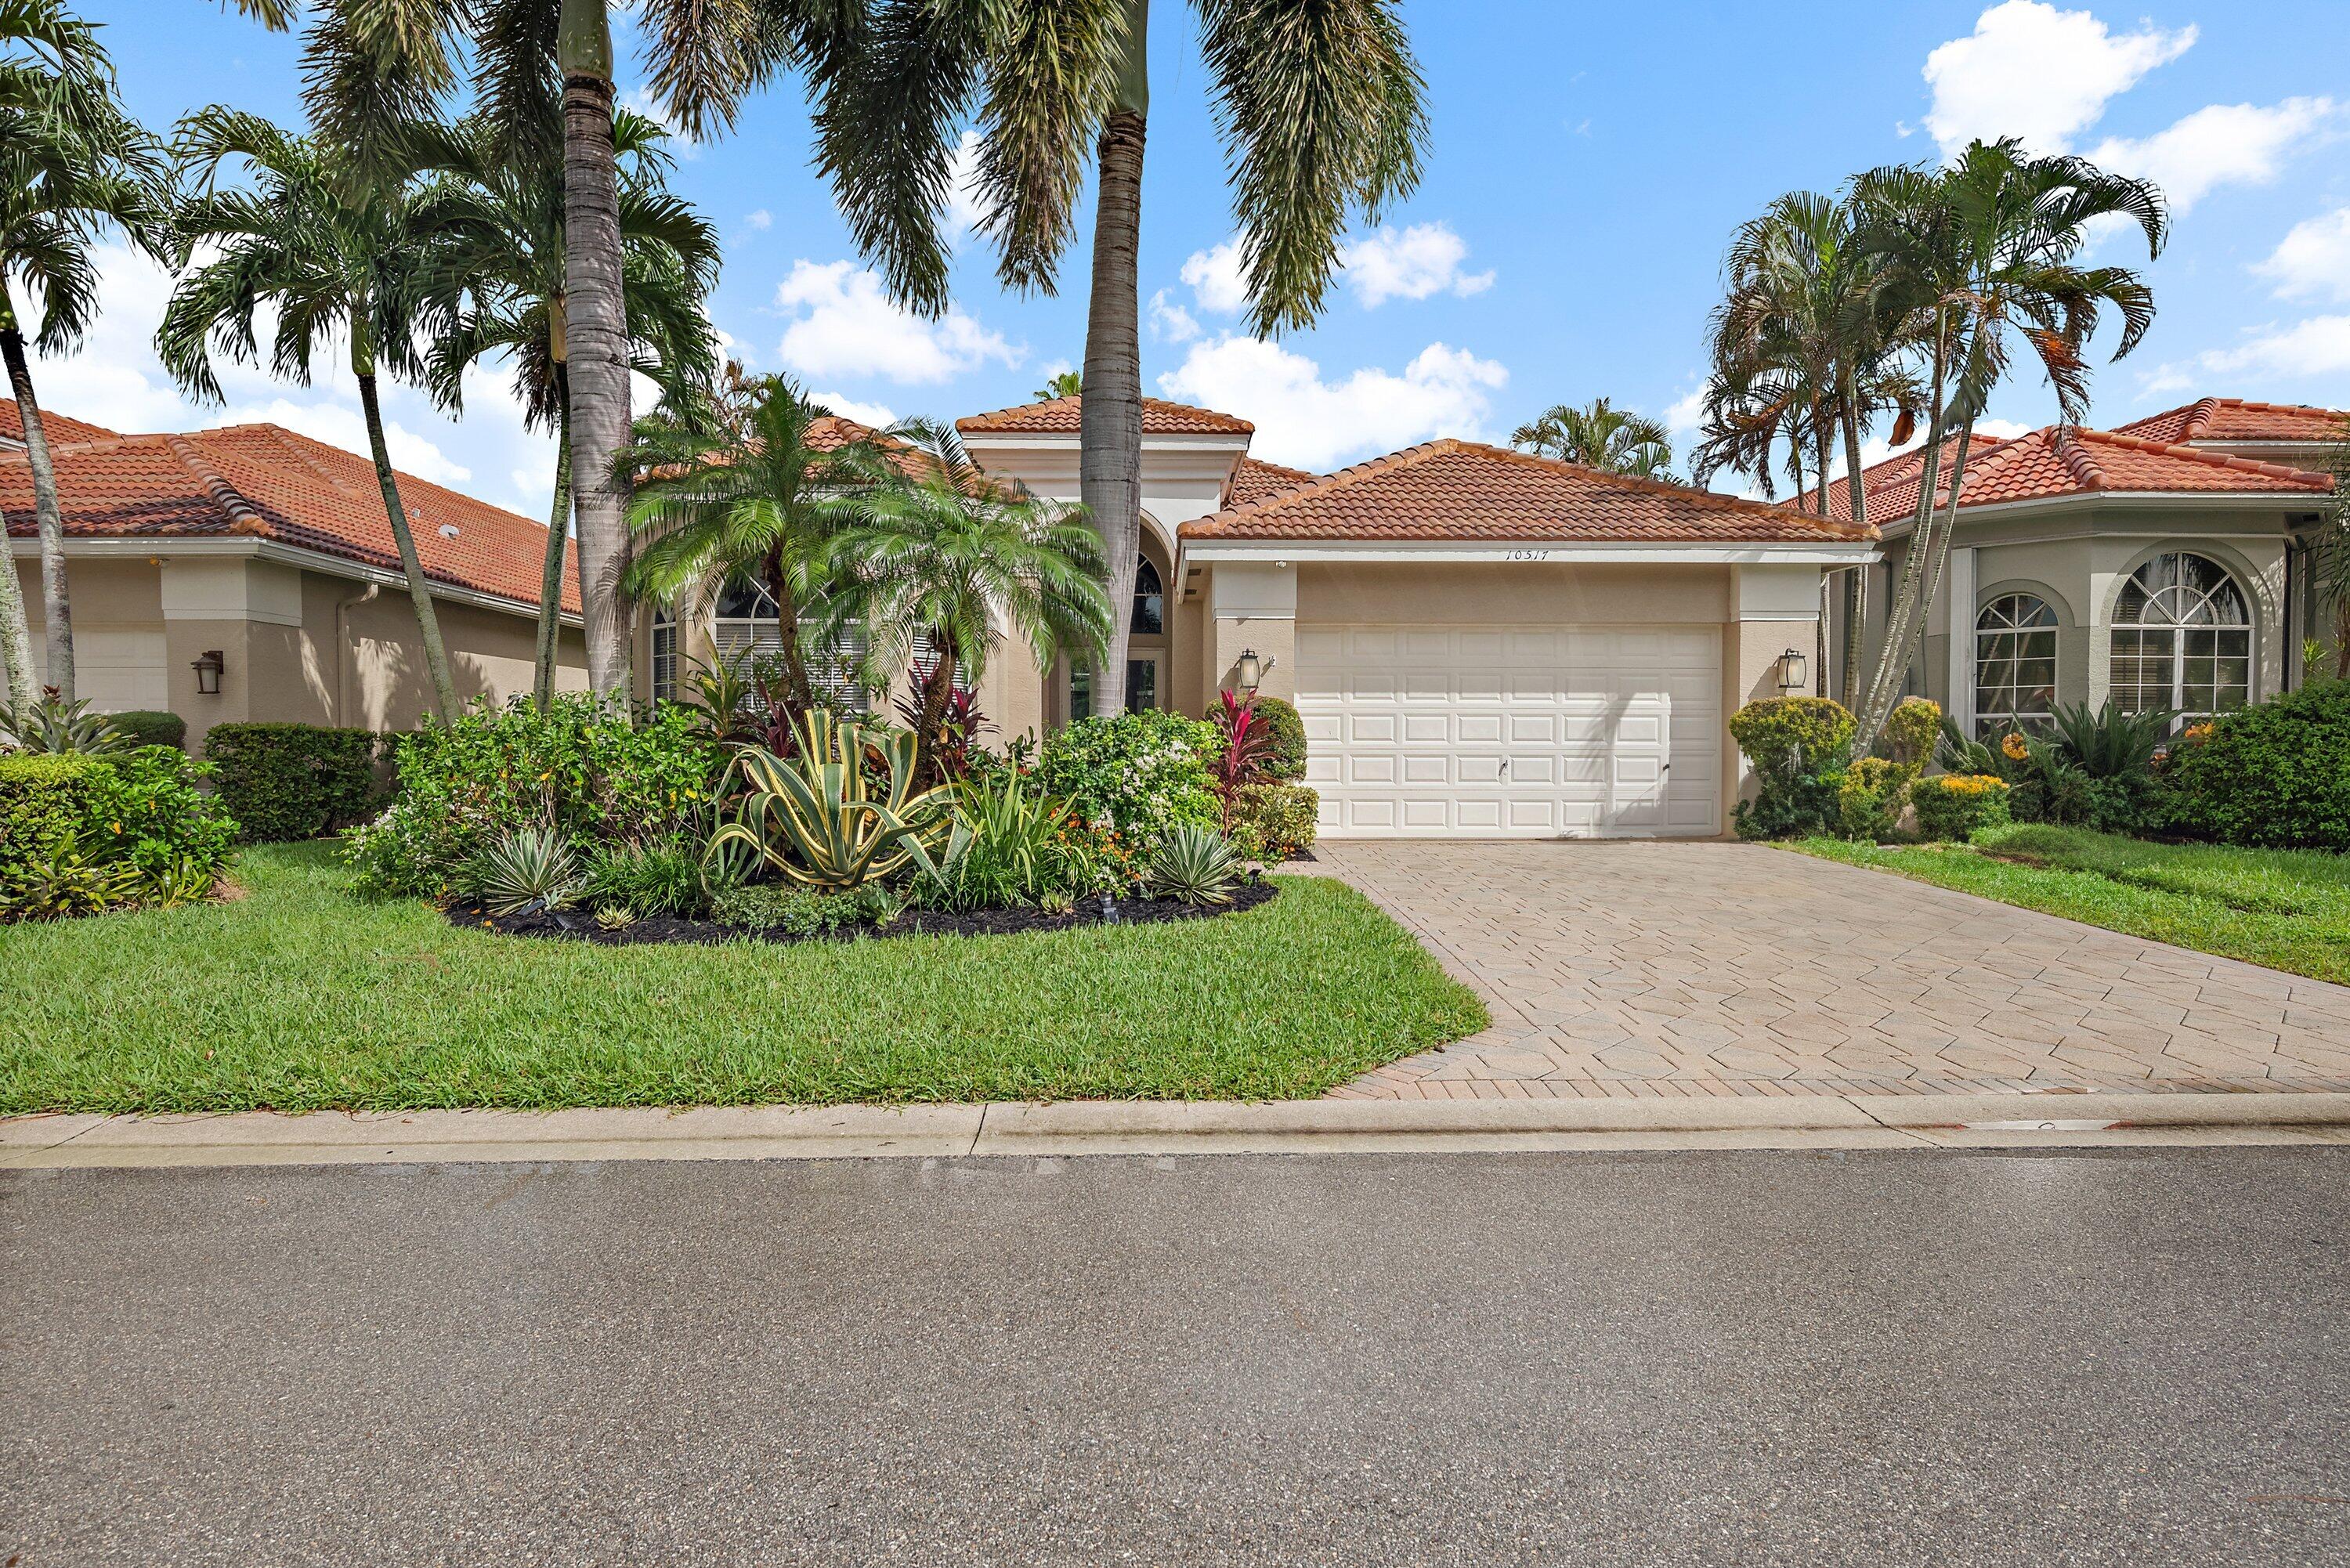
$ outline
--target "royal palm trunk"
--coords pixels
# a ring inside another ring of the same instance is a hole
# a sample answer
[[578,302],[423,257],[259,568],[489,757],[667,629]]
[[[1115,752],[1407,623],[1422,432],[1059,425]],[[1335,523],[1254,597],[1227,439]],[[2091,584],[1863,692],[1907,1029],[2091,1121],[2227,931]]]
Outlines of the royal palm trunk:
[[557,53],[563,80],[566,311],[570,394],[570,468],[589,683],[597,695],[627,698],[630,693],[630,618],[624,584],[630,549],[626,519],[628,483],[612,470],[630,429],[630,394],[613,129],[612,47],[605,0],[561,0]]
[[363,334],[354,332],[353,368],[359,382],[362,409],[380,489],[415,611],[438,709],[443,721],[453,722],[462,710],[450,674],[444,643],[389,456],[380,409],[377,381],[371,358],[368,355]]
[[[1856,566],[1844,572],[1843,606],[1846,626],[1838,695],[1849,707],[1861,675],[1865,649],[1867,566]],[[1847,503],[1850,520],[1864,528],[1867,522],[1856,393],[1849,373],[1846,379],[1841,420],[1847,468]]]
[[[64,702],[75,700],[75,665],[60,506],[52,456],[30,374],[24,335],[5,284],[0,280],[0,351],[18,408],[33,483],[44,603],[47,685],[56,688]],[[31,645],[12,557],[0,551],[0,565],[7,577],[0,602],[0,635],[6,638],[12,701],[28,707],[35,696]]]
[[[536,638],[534,691],[535,704],[543,712],[551,704],[560,638],[562,582],[571,505],[568,400],[559,325],[551,330],[557,346],[554,364],[557,412],[557,460],[547,542],[545,553]],[[559,321],[561,306],[558,301],[550,313]]]
[[1081,401],[1081,500],[1102,541],[1108,587],[1116,608],[1103,663],[1093,674],[1094,710],[1113,716],[1124,711],[1131,618],[1127,611],[1140,553],[1141,400],[1139,325],[1139,248],[1140,197],[1148,115],[1147,0],[1128,0],[1127,34],[1118,82],[1097,144],[1099,184]]

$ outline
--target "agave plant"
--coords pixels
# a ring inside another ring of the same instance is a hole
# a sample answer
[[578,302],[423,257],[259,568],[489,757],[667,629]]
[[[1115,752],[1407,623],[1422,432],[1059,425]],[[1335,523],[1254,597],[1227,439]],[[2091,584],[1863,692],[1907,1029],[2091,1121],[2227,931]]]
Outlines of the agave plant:
[[1198,825],[1181,825],[1165,835],[1154,851],[1146,872],[1146,886],[1154,896],[1171,898],[1187,905],[1208,906],[1228,904],[1239,875],[1238,854],[1230,842],[1216,831]]
[[528,826],[510,832],[483,851],[471,870],[484,907],[494,915],[511,915],[540,909],[551,913],[567,908],[581,891],[586,882],[568,844],[550,826]]
[[0,748],[33,753],[104,754],[131,750],[136,742],[103,714],[90,712],[88,699],[62,701],[57,688],[47,687],[39,700],[24,708],[0,702]]
[[758,745],[739,749],[721,787],[722,797],[731,791],[738,775],[746,793],[735,815],[713,835],[707,853],[719,857],[740,845],[790,881],[825,889],[848,889],[890,874],[944,838],[949,830],[948,792],[913,789],[917,741],[911,732],[841,721],[818,709],[803,715],[796,735],[796,754],[787,760]]

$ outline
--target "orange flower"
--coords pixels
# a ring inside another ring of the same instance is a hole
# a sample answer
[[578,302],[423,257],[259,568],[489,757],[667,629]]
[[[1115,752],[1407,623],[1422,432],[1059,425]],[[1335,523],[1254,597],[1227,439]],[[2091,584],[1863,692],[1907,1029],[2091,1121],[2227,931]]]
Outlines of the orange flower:
[[2029,755],[2029,749],[2024,738],[2020,732],[2011,732],[2002,741],[2002,752],[2009,760],[2020,762],[2026,760]]

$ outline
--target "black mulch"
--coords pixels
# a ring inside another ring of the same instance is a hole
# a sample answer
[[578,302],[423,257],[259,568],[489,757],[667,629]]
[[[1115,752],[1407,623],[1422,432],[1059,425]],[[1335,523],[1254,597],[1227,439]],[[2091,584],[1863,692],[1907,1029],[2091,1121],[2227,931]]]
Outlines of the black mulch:
[[[669,917],[647,917],[619,929],[604,930],[588,910],[492,917],[478,904],[459,901],[443,907],[451,924],[516,936],[579,940],[608,945],[650,943],[716,944],[749,939],[778,942],[932,935],[998,935],[1029,931],[1070,929],[1103,924],[1098,900],[1087,900],[1071,914],[1051,914],[1031,908],[997,909],[959,913],[909,909],[886,927],[858,926],[812,937],[796,937],[785,932]],[[1274,879],[1263,878],[1243,882],[1226,906],[1190,906],[1172,899],[1128,898],[1116,904],[1116,923],[1139,924],[1211,918],[1253,909],[1274,898],[1279,890]]]

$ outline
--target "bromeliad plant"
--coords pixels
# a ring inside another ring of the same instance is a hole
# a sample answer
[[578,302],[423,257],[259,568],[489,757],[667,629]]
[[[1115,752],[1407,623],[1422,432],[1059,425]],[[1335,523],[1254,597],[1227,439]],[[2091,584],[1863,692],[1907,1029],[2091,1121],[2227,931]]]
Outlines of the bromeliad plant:
[[760,747],[743,747],[730,765],[720,793],[727,795],[738,778],[746,792],[735,815],[712,836],[707,854],[721,858],[739,846],[789,881],[820,888],[847,890],[891,874],[929,850],[950,832],[946,791],[914,789],[915,738],[910,732],[840,721],[819,709],[803,717],[796,755],[787,760]]

